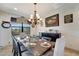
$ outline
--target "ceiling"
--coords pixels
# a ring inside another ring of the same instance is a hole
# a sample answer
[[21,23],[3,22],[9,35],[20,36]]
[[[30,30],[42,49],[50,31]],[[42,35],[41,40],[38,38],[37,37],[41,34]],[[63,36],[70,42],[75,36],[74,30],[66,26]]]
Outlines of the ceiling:
[[[0,10],[3,11],[14,14],[21,16],[28,17],[32,14],[33,14],[33,3],[0,3]],[[38,3],[37,6],[37,13],[42,17],[44,17],[49,13],[56,10],[56,9],[65,8],[75,7],[77,5],[79,5],[79,4],[73,3],[68,4],[70,3]],[[17,8],[19,10],[14,10],[14,8]]]

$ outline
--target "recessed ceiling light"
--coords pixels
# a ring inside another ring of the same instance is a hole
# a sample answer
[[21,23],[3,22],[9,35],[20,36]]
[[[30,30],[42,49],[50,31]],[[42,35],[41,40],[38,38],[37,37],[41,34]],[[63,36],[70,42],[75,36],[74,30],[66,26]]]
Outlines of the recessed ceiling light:
[[15,8],[13,9],[17,11],[19,9]]

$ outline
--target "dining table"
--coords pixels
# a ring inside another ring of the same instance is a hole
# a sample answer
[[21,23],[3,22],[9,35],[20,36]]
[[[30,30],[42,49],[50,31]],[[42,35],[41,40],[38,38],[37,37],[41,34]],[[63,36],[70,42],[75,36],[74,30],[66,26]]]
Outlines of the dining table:
[[[30,43],[29,41],[28,43],[26,38],[24,39],[20,39],[19,37],[19,39],[16,37],[18,41],[22,43],[26,48],[29,47],[31,49],[34,56],[40,56],[44,54],[55,45],[55,43],[50,41],[39,39],[32,40],[31,38]],[[47,44],[47,45],[46,46],[46,44]]]

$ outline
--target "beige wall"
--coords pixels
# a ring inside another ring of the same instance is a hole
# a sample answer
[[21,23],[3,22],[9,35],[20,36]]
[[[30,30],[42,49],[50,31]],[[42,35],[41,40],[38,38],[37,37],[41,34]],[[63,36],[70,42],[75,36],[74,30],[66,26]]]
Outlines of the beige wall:
[[9,44],[12,44],[11,33],[11,28],[7,29],[3,28],[1,25],[2,21],[9,21],[10,23],[10,19],[12,16],[17,17],[15,16],[12,14],[11,14],[4,12],[0,11],[0,46],[5,46]]

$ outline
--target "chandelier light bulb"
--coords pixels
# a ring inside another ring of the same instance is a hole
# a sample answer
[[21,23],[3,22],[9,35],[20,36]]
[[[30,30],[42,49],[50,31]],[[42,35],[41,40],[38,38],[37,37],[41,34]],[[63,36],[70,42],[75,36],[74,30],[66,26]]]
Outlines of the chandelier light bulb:
[[28,20],[31,22],[31,19]]
[[39,19],[42,20],[42,18]]
[[30,15],[30,19],[33,19],[33,15]]
[[39,14],[36,14],[37,18],[39,19],[40,18]]

